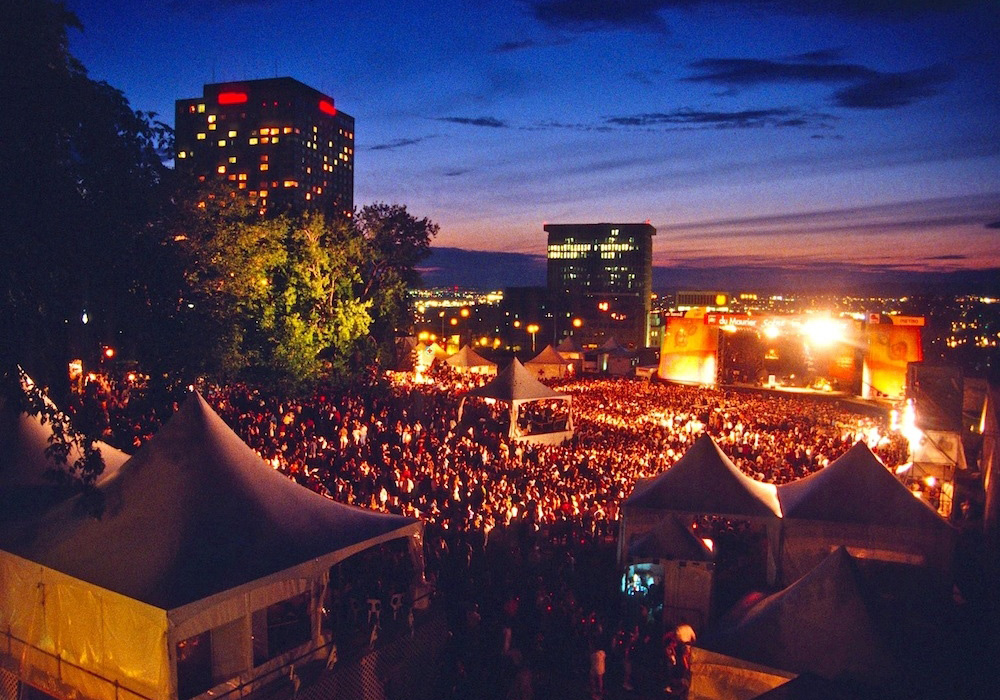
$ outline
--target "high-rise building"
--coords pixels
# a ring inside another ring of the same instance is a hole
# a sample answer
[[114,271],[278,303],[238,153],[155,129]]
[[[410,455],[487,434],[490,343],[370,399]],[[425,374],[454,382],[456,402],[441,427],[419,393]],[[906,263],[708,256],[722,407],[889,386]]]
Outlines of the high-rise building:
[[203,97],[177,100],[175,122],[176,170],[207,180],[216,179],[230,182],[264,209],[283,211],[316,210],[335,218],[350,218],[354,204],[354,118],[336,108],[332,98],[292,78],[280,78],[209,84],[203,86]]
[[550,295],[561,304],[560,314],[581,320],[577,332],[584,344],[599,344],[613,337],[621,344],[639,348],[648,346],[652,285],[652,237],[657,230],[648,223],[632,224],[601,223],[597,224],[545,224],[544,229],[548,235],[547,258],[547,281]]

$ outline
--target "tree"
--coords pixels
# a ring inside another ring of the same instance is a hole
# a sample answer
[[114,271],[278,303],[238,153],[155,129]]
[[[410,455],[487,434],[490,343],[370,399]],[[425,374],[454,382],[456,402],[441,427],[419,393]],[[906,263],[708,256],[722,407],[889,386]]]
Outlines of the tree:
[[[79,20],[60,3],[49,0],[12,0],[5,4],[5,41],[0,43],[0,134],[0,189],[5,195],[4,216],[0,220],[0,334],[3,359],[23,362],[43,384],[65,379],[65,363],[73,353],[97,352],[98,342],[130,336],[130,327],[146,323],[141,297],[134,294],[142,279],[135,252],[160,201],[164,180],[169,176],[161,158],[170,147],[170,131],[150,114],[133,111],[119,90],[88,78],[85,68],[68,52],[67,30],[80,28]],[[82,324],[84,310],[90,323]]]
[[173,234],[186,260],[187,291],[178,309],[201,342],[189,344],[189,352],[199,347],[207,349],[199,368],[220,379],[243,378],[294,384],[316,380],[329,370],[342,374],[349,371],[352,354],[370,329],[372,302],[360,299],[357,292],[362,283],[359,273],[364,243],[347,226],[329,223],[320,215],[262,217],[244,198],[220,189],[203,193],[199,204],[187,209],[186,219]]
[[409,331],[413,321],[406,294],[409,288],[419,285],[421,278],[416,266],[428,256],[431,239],[438,233],[439,226],[426,218],[418,219],[409,213],[404,205],[377,202],[362,208],[354,218],[356,228],[365,245],[365,257],[360,272],[363,283],[360,298],[372,304],[373,323],[371,333],[383,361],[394,356],[396,337]]

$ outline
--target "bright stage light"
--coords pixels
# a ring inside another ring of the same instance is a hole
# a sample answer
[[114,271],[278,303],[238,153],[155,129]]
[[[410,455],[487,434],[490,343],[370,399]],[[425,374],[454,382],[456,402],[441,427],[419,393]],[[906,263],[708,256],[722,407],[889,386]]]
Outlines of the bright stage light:
[[826,347],[834,344],[842,339],[843,331],[843,325],[835,320],[827,318],[818,318],[807,321],[803,326],[803,330],[809,342],[816,347]]
[[766,325],[763,329],[763,333],[765,337],[769,339],[773,339],[777,338],[780,334],[780,328],[776,325]]

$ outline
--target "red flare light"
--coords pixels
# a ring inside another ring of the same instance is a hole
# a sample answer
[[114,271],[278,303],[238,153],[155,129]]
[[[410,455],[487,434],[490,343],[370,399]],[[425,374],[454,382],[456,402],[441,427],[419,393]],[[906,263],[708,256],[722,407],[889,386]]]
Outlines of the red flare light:
[[320,111],[328,115],[333,116],[337,115],[337,111],[334,105],[331,101],[323,99],[319,101],[319,107]]

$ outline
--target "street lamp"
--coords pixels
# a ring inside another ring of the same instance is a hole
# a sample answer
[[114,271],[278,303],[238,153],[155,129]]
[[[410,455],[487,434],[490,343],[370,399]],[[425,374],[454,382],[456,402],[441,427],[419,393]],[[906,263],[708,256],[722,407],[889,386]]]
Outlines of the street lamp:
[[535,351],[535,338],[536,334],[539,330],[539,326],[533,323],[526,326],[526,331],[531,335],[532,341],[532,353],[536,352]]

